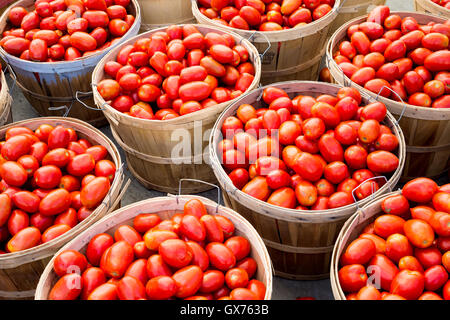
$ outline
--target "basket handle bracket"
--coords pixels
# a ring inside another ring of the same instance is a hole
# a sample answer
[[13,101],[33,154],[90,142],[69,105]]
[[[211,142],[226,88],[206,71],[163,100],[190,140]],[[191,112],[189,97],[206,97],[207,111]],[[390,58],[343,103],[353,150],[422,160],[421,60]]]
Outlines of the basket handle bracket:
[[[357,211],[361,210],[360,209],[359,204],[359,200],[356,199],[355,195],[355,191],[366,182],[371,181],[378,179],[384,179],[387,185],[388,181],[389,180],[385,177],[387,176],[376,176],[368,179],[367,179],[354,188],[351,193],[354,200],[357,206]],[[373,185],[370,187],[372,188],[371,193],[372,200],[375,196],[375,191]],[[393,192],[392,191],[391,187],[389,185],[389,191]]]
[[179,180],[179,188],[178,193],[176,197],[177,203],[179,202],[179,197],[182,193],[182,183],[183,181],[187,181],[201,183],[209,185],[216,188],[218,193],[217,194],[217,202],[216,213],[218,213],[219,208],[221,200],[221,192],[220,188],[216,185],[208,182],[196,179],[184,178],[183,178]]
[[386,86],[383,86],[379,91],[375,99],[377,101],[379,101],[379,96],[380,98],[381,92],[385,89],[386,89],[390,91],[398,97],[403,105],[403,108],[399,118],[396,120],[396,124],[398,125],[402,118],[406,109],[407,105],[403,100],[399,94],[390,88]]

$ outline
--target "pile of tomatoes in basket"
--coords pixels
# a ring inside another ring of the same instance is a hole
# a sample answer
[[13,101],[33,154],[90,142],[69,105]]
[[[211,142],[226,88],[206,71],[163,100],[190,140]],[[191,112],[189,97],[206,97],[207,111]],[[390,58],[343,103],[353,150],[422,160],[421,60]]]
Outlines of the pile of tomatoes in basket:
[[198,0],[200,12],[209,18],[229,27],[246,30],[273,31],[278,31],[302,26],[320,19],[329,13],[335,4],[335,0]]
[[262,99],[266,106],[256,110],[252,105],[243,104],[238,108],[236,116],[231,116],[225,119],[221,129],[224,138],[217,147],[219,159],[235,186],[251,196],[274,205],[302,210],[325,210],[344,206],[354,203],[354,199],[363,199],[379,189],[387,180],[376,178],[380,176],[388,176],[399,167],[399,159],[393,152],[398,149],[399,141],[388,126],[381,124],[387,113],[384,103],[376,102],[361,107],[361,94],[355,88],[341,88],[336,96],[324,94],[314,98],[307,95],[299,95],[291,99],[284,90],[274,87],[266,87],[262,94]]
[[450,10],[450,0],[429,0],[431,1]]
[[59,125],[55,127],[47,124],[42,124],[34,132],[29,128],[18,126],[6,130],[5,141],[0,141],[0,244],[6,244],[3,253],[15,252],[31,248],[43,243],[50,241],[68,231],[90,215],[101,202],[107,194],[116,172],[115,164],[106,158],[108,154],[106,148],[100,145],[93,145],[85,139],[79,139],[76,132],[72,129]]
[[8,17],[8,21],[12,27],[3,32],[0,44],[6,52],[22,59],[40,62],[69,61],[97,53],[114,44],[127,32],[134,23],[135,17],[127,12],[127,7],[131,0],[36,0],[34,10],[30,11],[20,6],[15,7],[10,10]]
[[[185,203],[183,213],[176,214],[170,219],[162,220],[157,214],[143,213],[136,216],[132,225],[120,225],[113,234],[101,233],[94,236],[87,245],[85,254],[72,250],[64,250],[54,259],[53,270],[60,277],[49,293],[49,300],[139,300],[146,299],[157,300],[172,299],[203,300],[262,300],[265,296],[266,287],[262,282],[253,278],[256,272],[257,262],[249,256],[252,244],[245,238],[234,234],[236,226],[227,218],[220,215],[209,215],[203,203],[195,198]],[[80,283],[73,287],[72,283]]]
[[104,100],[117,110],[133,117],[150,120],[168,120],[231,100],[246,92],[254,80],[255,72],[255,67],[249,59],[249,51],[242,45],[236,42],[232,35],[213,32],[203,34],[193,25],[171,25],[164,31],[153,32],[151,36],[138,39],[133,45],[126,45],[120,50],[115,61],[108,61],[104,67],[105,73],[111,77],[99,82],[97,88]]
[[414,17],[401,18],[398,14],[391,14],[388,6],[379,6],[372,11],[365,22],[351,26],[347,31],[348,40],[341,42],[338,50],[334,55],[334,59],[344,74],[357,84],[372,92],[397,101],[401,100],[409,104],[423,107],[444,108],[450,108],[450,53],[449,48],[450,26],[450,19],[443,23],[437,23],[431,22],[426,25],[420,25]]
[[450,271],[450,183],[439,187],[433,180],[426,178],[418,178],[409,182],[404,186],[401,194],[389,196],[382,201],[381,206],[383,213],[364,229],[357,239],[350,243],[340,258],[339,281],[342,289],[347,295],[347,300],[450,300],[450,281],[448,280]]

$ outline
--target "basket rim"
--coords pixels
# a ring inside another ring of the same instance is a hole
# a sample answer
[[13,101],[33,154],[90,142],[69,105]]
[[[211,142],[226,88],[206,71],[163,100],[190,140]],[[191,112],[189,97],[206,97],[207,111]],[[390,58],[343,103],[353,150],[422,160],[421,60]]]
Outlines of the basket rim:
[[[198,199],[204,203],[208,207],[216,207],[216,214],[221,214],[221,210],[232,216],[246,227],[247,231],[250,231],[258,240],[258,252],[261,256],[264,267],[263,273],[267,278],[265,299],[271,299],[273,287],[273,266],[266,246],[262,238],[248,220],[231,208],[225,207],[210,199],[197,195],[169,195],[165,196],[150,198],[135,202],[116,210],[112,213],[104,217],[93,224],[87,229],[83,231],[58,250],[47,264],[41,275],[36,288],[35,299],[42,299],[41,293],[44,289],[45,279],[53,272],[53,261],[60,252],[67,249],[80,242],[78,240],[83,239],[90,231],[103,225],[104,233],[125,222],[116,222],[107,223],[112,219],[119,216],[119,215],[142,205],[148,205],[153,203],[170,201],[178,203],[180,199],[185,200]],[[86,247],[88,243],[85,238],[82,242],[82,248]],[[159,212],[152,212],[157,214]]]
[[[326,62],[330,64],[330,71],[333,76],[333,68],[339,70],[339,77],[344,76],[344,83],[348,83],[360,91],[375,97],[378,95],[370,91],[359,85],[354,82],[344,74],[341,75],[342,71],[332,57],[334,52],[338,45],[345,37],[338,39],[338,35],[344,32],[351,26],[359,23],[365,20],[368,16],[368,14],[354,18],[347,22],[335,31],[328,41],[326,52]],[[406,105],[407,110],[411,110],[413,108],[423,112],[430,112],[433,114],[441,114],[450,116],[450,109],[425,107],[412,105],[406,102],[405,100],[404,105]],[[402,18],[407,15],[409,16],[413,15],[418,16],[428,17],[445,21],[447,20],[440,16],[432,14],[418,12],[398,11],[394,11],[390,14],[396,14],[402,17]],[[380,95],[378,98],[388,106],[394,106],[402,110],[404,106],[401,102],[398,102],[389,98],[386,98]],[[340,81],[334,77],[338,83],[342,85]]]
[[[372,199],[386,193],[386,189],[395,187],[403,169],[406,157],[406,145],[404,136],[400,127],[388,110],[386,116],[392,124],[394,130],[394,134],[399,138],[399,144],[398,151],[399,165],[385,185],[374,193],[373,198],[368,197],[352,204],[337,208],[324,210],[300,210],[285,208],[271,204],[253,197],[243,192],[234,186],[231,180],[223,168],[219,160],[217,153],[217,145],[219,136],[221,131],[219,127],[231,111],[235,113],[242,100],[251,94],[255,94],[257,90],[261,91],[268,87],[278,87],[286,85],[296,85],[313,84],[336,89],[344,87],[340,85],[322,82],[306,81],[297,81],[295,80],[275,83],[262,87],[243,96],[224,110],[217,120],[210,135],[210,154],[209,158],[212,169],[217,178],[220,182],[224,183],[226,192],[243,205],[247,206],[247,204],[255,205],[259,206],[264,212],[263,214],[283,220],[287,220],[288,217],[296,221],[299,219],[310,219],[313,221],[319,218],[326,218],[335,219],[341,217],[347,217],[351,214],[345,211],[352,209],[356,209],[355,210]],[[245,198],[246,204],[241,203]],[[361,96],[368,101],[367,97]],[[388,184],[395,182],[392,186]],[[236,199],[237,194],[240,199]],[[301,92],[300,88],[297,92]]]
[[[102,71],[101,68],[113,55],[118,55],[114,52],[109,52],[99,61],[92,73],[92,88],[94,99],[100,101],[95,104],[101,103],[104,107],[103,111],[108,118],[112,117],[115,120],[120,122],[119,118],[123,118],[134,123],[138,123],[142,125],[157,124],[167,125],[176,124],[182,124],[192,122],[193,118],[197,118],[215,111],[219,112],[226,104],[230,104],[238,98],[228,101],[191,113],[167,120],[153,120],[137,118],[123,113],[115,109],[102,98],[95,86],[98,84],[94,82],[94,79]],[[251,61],[255,69],[255,74],[254,79],[250,86],[244,94],[250,91],[252,87],[257,87],[260,82],[261,74],[261,59],[259,54],[255,47],[247,40],[242,37],[238,34],[233,32],[227,32],[214,26],[199,24],[180,24],[177,26],[191,25],[205,29],[211,29],[214,31],[224,33],[228,33],[243,45],[245,44],[246,48],[253,57],[255,61]],[[167,26],[140,33],[128,39],[119,46],[122,47],[136,41],[136,39],[144,37],[160,31],[166,30]],[[119,47],[113,48],[118,49]]]
[[[0,131],[6,132],[7,129],[32,123],[35,121],[47,121],[52,123],[61,122],[64,124],[70,125],[70,123],[75,123],[88,129],[93,131],[106,141],[114,152],[115,154],[108,153],[112,158],[115,163],[117,170],[123,164],[119,150],[110,138],[109,138],[102,132],[98,129],[87,123],[75,118],[65,117],[39,117],[37,118],[32,118],[19,121],[9,124],[1,126]],[[0,255],[0,263],[21,257],[28,257],[31,261],[35,260],[29,256],[39,254],[56,244],[55,240],[63,241],[58,237],[48,242],[40,244],[34,247],[19,251]],[[73,236],[73,233],[79,232],[82,229],[88,227],[92,219],[96,217],[100,212],[106,208],[105,206],[100,204],[87,218],[80,222],[61,236],[65,235],[66,237]],[[110,197],[111,202],[116,199],[111,199],[114,189],[121,187],[123,178],[120,174],[116,174],[107,195],[104,197]],[[50,253],[45,256],[48,256],[54,255]],[[23,263],[19,263],[19,265],[26,263],[26,262]]]
[[[51,65],[54,66],[60,66],[69,67],[73,65],[77,64],[81,62],[83,64],[88,59],[95,58],[99,58],[110,50],[115,48],[122,43],[119,39],[115,44],[96,53],[88,56],[78,58],[74,60],[70,61],[41,62],[25,60],[10,54],[4,50],[2,46],[0,46],[0,56],[4,56],[8,59],[4,59],[9,63],[10,59],[11,60],[25,65],[32,66],[42,65],[47,67]],[[132,30],[134,28],[140,27],[141,23],[141,11],[140,6],[138,0],[130,0],[136,12],[135,19],[132,25],[129,29],[120,39],[127,36]],[[0,17],[0,21],[7,21],[9,12],[14,8],[18,6],[22,6],[23,3],[30,1],[31,0],[21,0],[12,3],[3,13]],[[0,33],[4,31],[0,30]]]

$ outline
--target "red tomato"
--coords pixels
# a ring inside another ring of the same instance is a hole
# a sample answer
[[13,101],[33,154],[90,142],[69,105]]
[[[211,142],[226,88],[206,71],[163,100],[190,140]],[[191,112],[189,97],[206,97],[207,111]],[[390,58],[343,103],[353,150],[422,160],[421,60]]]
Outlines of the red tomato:
[[361,288],[365,286],[367,281],[367,277],[365,269],[362,265],[356,264],[348,265],[341,268],[338,273],[339,280],[342,290],[349,293],[354,292],[358,292]]
[[199,290],[202,284],[203,277],[203,273],[201,269],[197,266],[188,266],[181,269],[174,273],[172,277],[175,283],[178,288],[175,296],[179,298],[185,298],[194,294]]
[[358,238],[350,243],[341,257],[341,264],[344,265],[362,264],[363,265],[370,261],[376,253],[376,246],[372,240],[362,238]]
[[81,293],[82,289],[81,282],[82,284],[82,279],[80,275],[76,273],[71,273],[63,276],[57,282],[52,288],[48,296],[49,300],[76,300]]
[[158,276],[149,280],[146,285],[146,294],[149,299],[160,300],[168,299],[174,296],[177,291],[177,286],[175,282],[171,277],[167,276]]
[[81,274],[86,270],[87,264],[87,260],[85,256],[77,251],[73,250],[65,250],[57,255],[54,260],[53,265],[54,270],[57,275],[61,277],[66,274],[75,272]]
[[427,178],[417,178],[404,185],[402,190],[402,194],[410,201],[422,203],[426,203],[432,200],[433,195],[437,191],[438,187],[436,183],[432,180]]
[[120,278],[124,274],[126,270],[133,260],[134,256],[133,249],[131,245],[124,241],[118,241],[105,250],[101,258],[100,263],[100,267],[105,273],[107,275],[114,278]]

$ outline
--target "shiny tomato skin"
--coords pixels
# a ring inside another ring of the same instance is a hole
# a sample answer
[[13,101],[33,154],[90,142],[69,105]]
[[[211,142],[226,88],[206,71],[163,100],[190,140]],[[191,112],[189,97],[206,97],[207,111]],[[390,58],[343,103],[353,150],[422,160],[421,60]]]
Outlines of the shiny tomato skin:
[[83,176],[95,169],[95,161],[92,155],[87,153],[83,154],[77,155],[75,157],[71,158],[66,168],[67,172],[72,175],[75,176]]
[[95,267],[89,267],[83,272],[81,276],[82,286],[82,290],[80,298],[83,300],[87,300],[88,297],[93,290],[106,282],[106,278],[103,271],[99,268]]
[[399,160],[397,156],[390,152],[382,150],[378,150],[369,154],[367,157],[367,164],[368,168],[374,172],[385,173],[393,172],[397,168],[399,164]]
[[138,242],[142,241],[142,237],[133,227],[126,225],[122,225],[118,227],[114,233],[114,239],[116,242],[121,240],[125,241],[131,245],[132,246],[133,246]]
[[329,134],[325,134],[319,139],[319,143],[318,144],[320,152],[323,157],[327,162],[340,161],[342,162],[344,159],[344,151],[341,144],[331,135]]
[[[294,207],[295,209],[296,201],[295,193],[293,189],[289,187],[281,187],[273,192],[267,200],[267,203],[282,207],[289,208],[293,209]],[[288,181],[290,184],[290,179]]]
[[432,200],[433,195],[437,191],[438,187],[436,183],[432,180],[428,178],[417,178],[411,181],[410,181],[404,186],[402,190],[402,194],[410,201],[421,203],[426,203]]
[[137,279],[131,276],[124,276],[117,284],[117,293],[120,300],[137,300],[146,299],[146,291],[144,285]]
[[261,176],[257,176],[251,180],[243,187],[242,192],[243,192],[250,195],[251,196],[263,201],[266,201],[270,195],[270,190],[267,183],[266,178]]
[[399,233],[402,234],[404,233],[404,228],[405,220],[400,217],[393,215],[381,215],[375,220],[374,229],[375,233],[386,240],[391,234]]
[[251,248],[249,241],[245,238],[240,236],[234,236],[226,240],[224,244],[227,248],[231,250],[237,260],[241,260],[248,256],[250,252]]
[[220,225],[215,218],[215,216],[209,215],[203,215],[200,219],[200,220],[203,224],[205,228],[206,234],[206,240],[210,242],[223,242],[224,238],[223,232],[221,229]]
[[104,198],[108,194],[110,187],[110,183],[107,177],[96,177],[94,179],[81,189],[81,196],[80,194],[82,205],[89,209],[94,208],[99,205]]
[[136,216],[133,221],[133,226],[138,232],[143,233],[144,233],[155,226],[159,223],[161,222],[161,218],[156,214],[144,214],[144,213]]
[[404,269],[415,271],[422,273],[424,272],[424,270],[418,259],[413,256],[404,256],[398,261],[399,270],[406,270]]
[[367,263],[376,253],[376,246],[372,240],[362,238],[358,238],[350,243],[341,257],[341,264],[344,265],[360,264],[363,265]]
[[435,193],[432,199],[433,207],[434,207],[436,211],[447,212],[445,213],[450,213],[450,193],[444,192],[438,192],[436,193]]
[[104,251],[100,260],[100,268],[104,271],[106,275],[115,278],[120,278],[124,274],[126,270],[133,260],[134,256],[134,252],[131,245],[124,241],[116,242]]
[[381,283],[381,287],[385,290],[390,290],[392,281],[395,277],[398,272],[397,266],[388,258],[382,254],[376,254],[369,263],[369,267],[372,267],[379,277],[380,275]]
[[8,252],[15,252],[28,249],[33,247],[39,244],[41,239],[41,234],[38,228],[32,227],[26,227],[16,233],[7,243],[6,248]]
[[450,227],[449,229],[450,221],[450,214],[445,212],[440,211],[436,211],[434,215],[430,218],[429,222],[432,227],[436,233],[440,236],[446,237],[450,236]]
[[183,241],[179,239],[169,239],[162,242],[159,247],[159,253],[165,263],[166,262],[169,266],[179,269],[184,267],[188,265],[192,259],[193,254],[188,245]]
[[22,186],[27,180],[28,176],[27,173],[23,167],[17,163],[13,161],[8,161],[1,164],[0,165],[0,175],[9,186],[18,187]]
[[408,213],[410,208],[408,200],[402,195],[394,195],[386,198],[382,201],[381,208],[385,213],[390,214],[401,216],[402,216]]
[[438,291],[448,280],[448,273],[444,267],[440,265],[436,265],[427,269],[424,273],[425,281],[425,290],[430,291]]
[[382,238],[374,234],[366,233],[362,233],[359,237],[363,239],[367,239],[372,241],[374,244],[376,249],[376,253],[379,254],[385,254],[386,248],[386,241]]
[[211,265],[216,268],[222,271],[225,271],[233,267],[236,263],[236,258],[231,250],[223,244],[216,242],[211,242],[206,247],[206,251],[209,257]]
[[407,237],[401,234],[391,234],[386,240],[386,249],[385,253],[387,257],[388,257],[395,262],[398,263],[401,258],[405,256],[411,256],[413,253],[413,248],[409,242]]
[[47,299],[52,300],[76,300],[81,293],[82,289],[81,286],[82,280],[80,275],[76,273],[72,273],[62,276],[52,288]]
[[293,168],[295,172],[299,174],[302,178],[311,181],[316,181],[320,179],[323,173],[323,168],[321,163],[313,155],[306,152],[303,152],[296,158],[294,164]]
[[416,300],[422,293],[424,289],[425,280],[423,275],[417,271],[401,270],[395,277],[392,282],[390,290],[391,293],[399,295],[409,300]]
[[54,260],[53,264],[53,268],[56,274],[61,277],[68,273],[76,272],[81,274],[86,270],[87,266],[87,260],[85,256],[79,252],[74,250],[65,250],[57,255]]
[[430,247],[426,248],[415,248],[414,253],[414,255],[419,261],[425,270],[436,265],[440,265],[442,262],[442,255],[438,249],[434,247]]
[[203,273],[199,266],[187,266],[175,272],[172,278],[175,282],[178,288],[177,292],[176,292],[175,296],[179,298],[185,298],[194,294],[199,290],[202,284],[203,277]]
[[70,207],[71,201],[70,193],[67,190],[59,188],[51,192],[46,196],[42,199],[39,205],[39,212],[44,215],[48,216],[55,215],[61,213],[65,211]]
[[44,165],[35,171],[33,178],[34,181],[37,186],[44,189],[53,189],[59,185],[62,177],[62,173],[60,168],[59,168],[54,165]]
[[42,238],[41,236],[42,243],[45,243],[50,241],[56,238],[65,233],[71,229],[71,227],[65,224],[55,224],[48,228],[42,233]]
[[158,276],[149,280],[146,285],[146,294],[149,299],[159,300],[163,300],[168,299],[174,296],[177,291],[177,286],[175,282],[171,277],[167,276]]
[[432,227],[425,221],[417,219],[411,219],[406,221],[404,225],[404,232],[407,237],[412,244],[416,247],[421,248],[426,248],[432,245],[434,240],[434,232]]
[[40,199],[38,196],[31,192],[27,191],[19,191],[12,196],[12,200],[15,206],[20,209],[28,213],[33,213],[37,211],[39,207]]
[[204,271],[202,282],[202,284],[199,290],[200,292],[205,293],[211,293],[220,289],[224,285],[225,281],[225,278],[224,273],[218,270],[209,270],[205,272]]
[[361,288],[365,286],[367,281],[367,277],[365,269],[362,265],[356,264],[348,265],[341,268],[338,273],[339,282],[343,291],[349,293],[354,292],[358,292]]
[[208,268],[209,264],[209,258],[204,248],[197,243],[192,241],[187,241],[186,243],[191,250],[192,252],[192,259],[191,263],[192,265],[196,265],[200,267],[202,271],[204,271]]
[[94,289],[89,295],[87,299],[88,300],[116,300],[118,299],[117,294],[117,286],[116,284],[108,283],[109,282],[102,284]]

